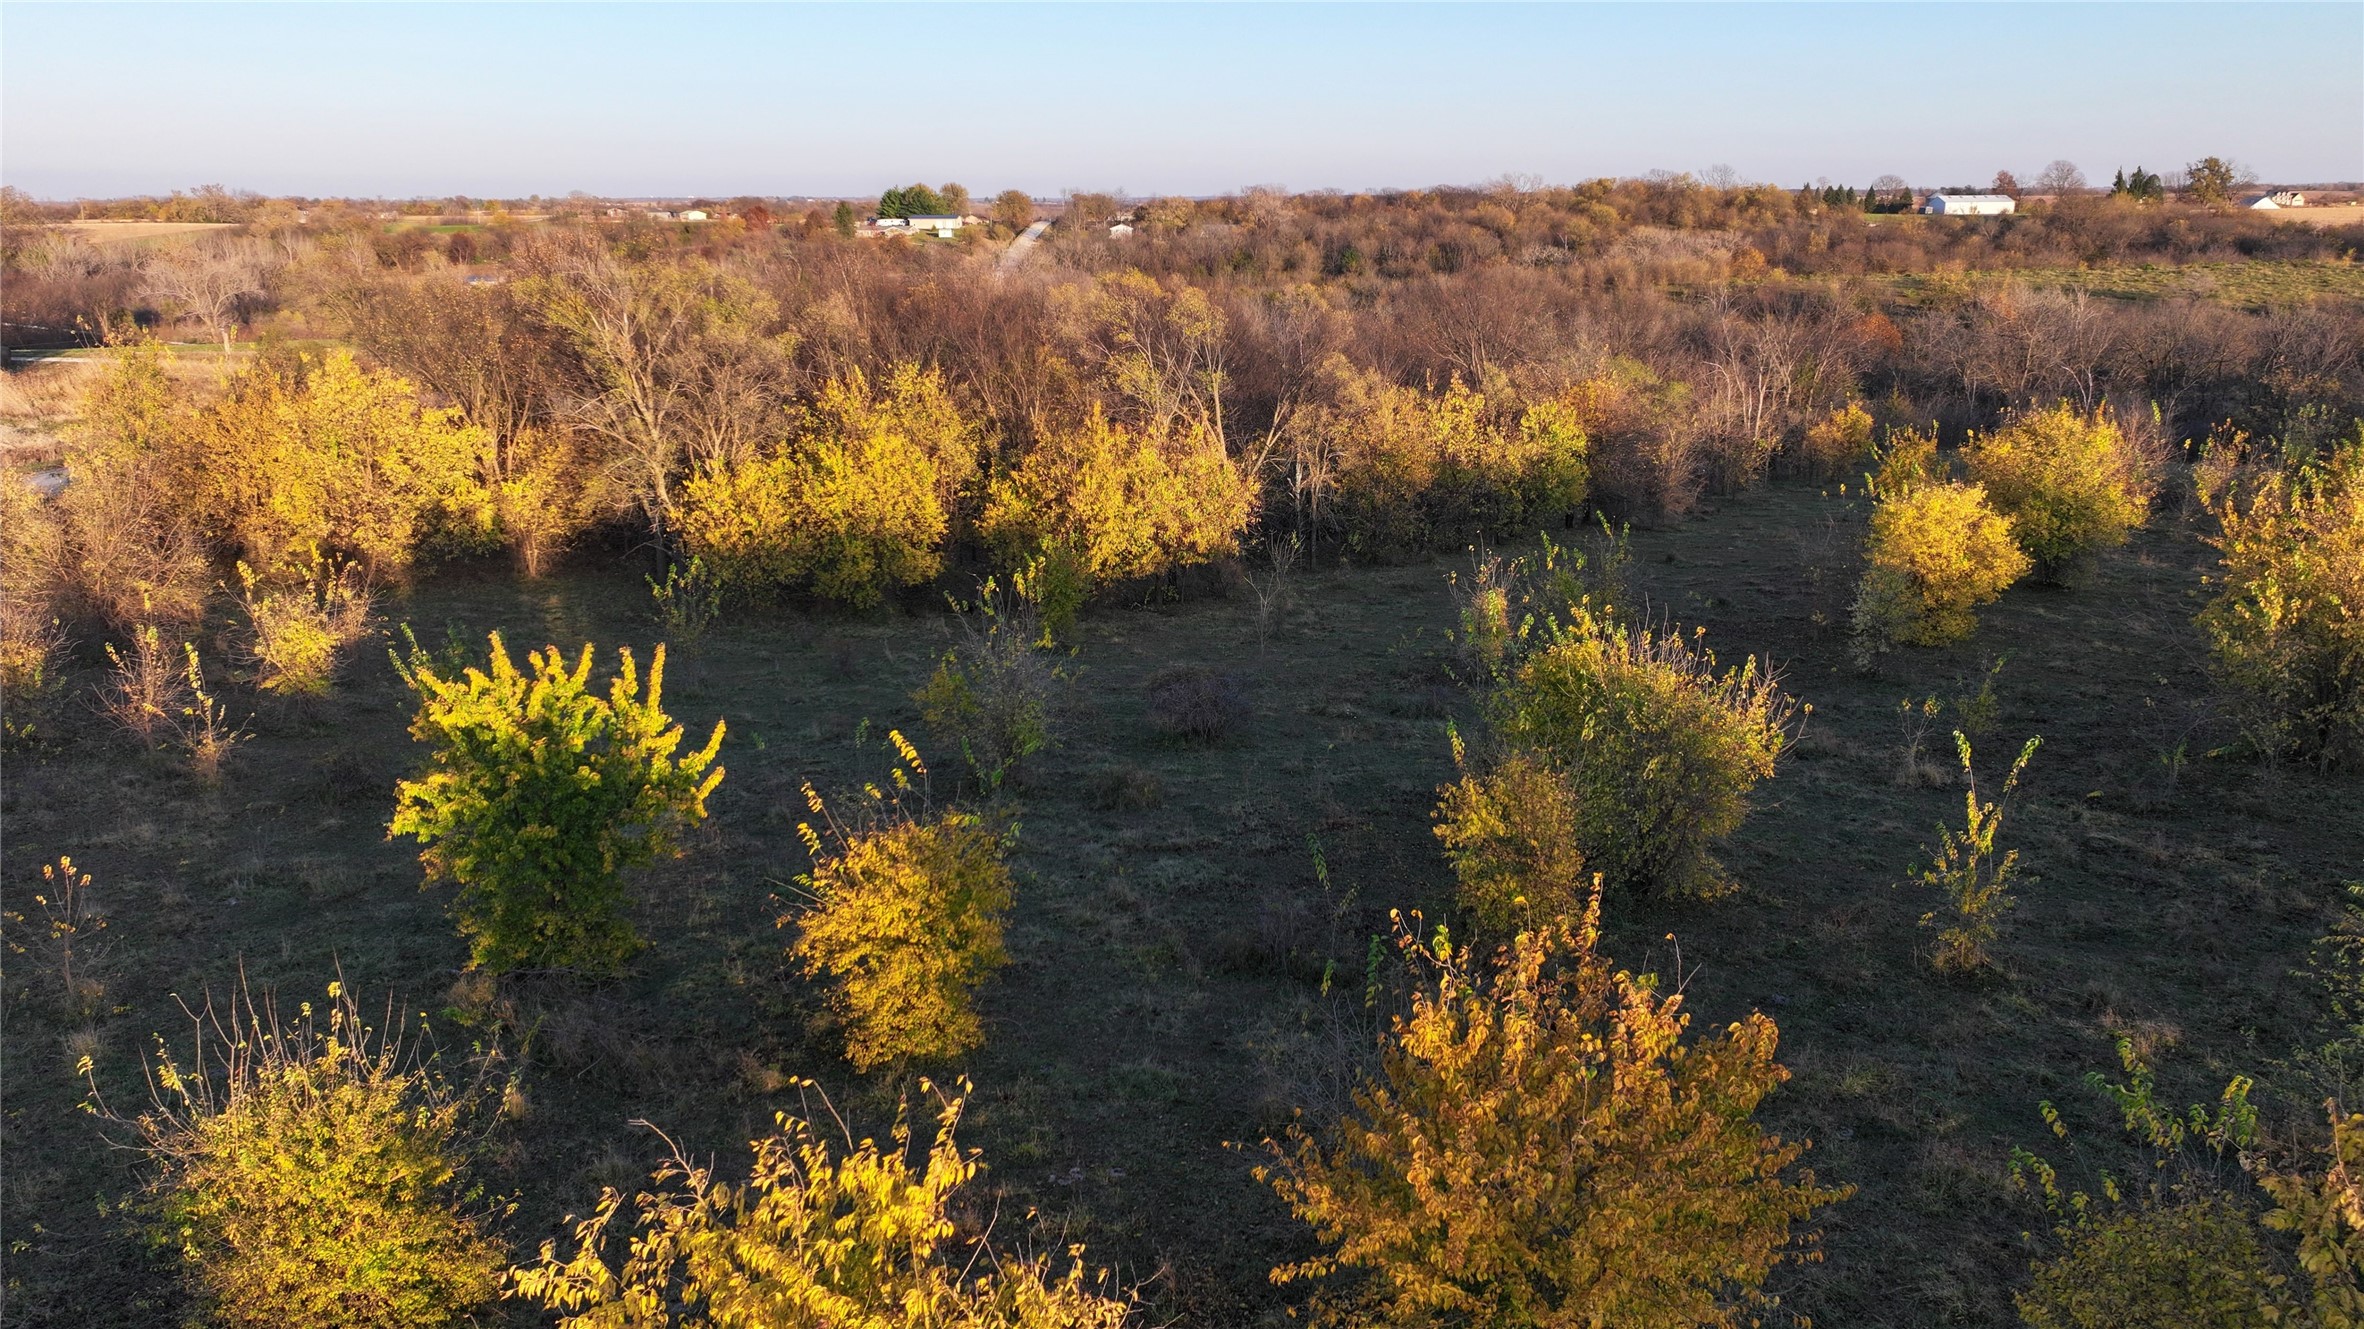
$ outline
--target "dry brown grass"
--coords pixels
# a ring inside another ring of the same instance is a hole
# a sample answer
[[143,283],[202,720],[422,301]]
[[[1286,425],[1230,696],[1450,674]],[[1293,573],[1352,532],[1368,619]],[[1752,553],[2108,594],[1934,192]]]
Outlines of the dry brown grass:
[[2324,228],[2357,225],[2364,225],[2364,200],[2292,209],[2281,209],[2260,214],[2277,223]]
[[59,224],[59,228],[85,240],[98,243],[152,240],[234,229],[236,225],[228,223],[163,222],[127,220],[79,220]]

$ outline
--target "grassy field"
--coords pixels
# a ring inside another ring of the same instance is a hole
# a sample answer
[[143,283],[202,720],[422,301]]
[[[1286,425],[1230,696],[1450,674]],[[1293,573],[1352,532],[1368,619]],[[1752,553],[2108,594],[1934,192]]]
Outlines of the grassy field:
[[[2048,1141],[2036,1104],[2052,1098],[2097,1145],[2113,1125],[2080,1076],[2113,1065],[2113,1033],[2140,1037],[2174,1102],[2210,1097],[2233,1070],[2269,1071],[2311,1018],[2290,977],[2364,861],[2359,786],[2187,754],[2206,688],[2192,615],[2210,553],[2175,517],[2161,517],[2080,591],[2015,589],[1962,648],[1892,656],[1878,675],[1856,673],[1837,630],[1857,514],[1846,500],[1794,485],[1741,496],[1680,527],[1635,533],[1634,592],[1732,659],[1761,652],[1814,708],[1806,736],[1725,856],[1744,889],[1710,906],[1611,901],[1606,948],[1622,964],[1665,974],[1703,1025],[1769,1012],[1796,1077],[1765,1109],[1779,1131],[1813,1138],[1818,1172],[1861,1189],[1827,1219],[1824,1263],[1783,1271],[1784,1308],[1827,1326],[2007,1325],[2036,1215],[2007,1186],[2007,1149]],[[11,889],[61,853],[96,875],[113,924],[108,1013],[85,1028],[19,1002],[5,1025],[9,1322],[176,1325],[181,1309],[162,1261],[108,1212],[136,1175],[84,1113],[74,1059],[92,1054],[110,1100],[136,1104],[154,1035],[183,1036],[177,1004],[247,979],[300,999],[333,977],[427,1015],[448,1047],[500,1030],[526,1063],[521,1116],[495,1133],[488,1184],[519,1203],[504,1231],[521,1256],[607,1184],[629,1185],[660,1153],[637,1116],[727,1164],[812,1075],[857,1122],[883,1127],[893,1091],[846,1070],[810,987],[785,973],[774,895],[802,868],[800,781],[835,790],[884,769],[878,735],[901,726],[948,772],[952,755],[908,700],[950,638],[938,613],[840,619],[781,612],[724,625],[675,652],[667,697],[694,732],[728,717],[727,778],[690,856],[646,879],[640,923],[653,944],[620,983],[516,979],[491,992],[456,982],[465,953],[407,848],[384,837],[393,783],[420,759],[404,732],[410,706],[379,649],[364,650],[334,697],[304,704],[239,697],[255,733],[216,789],[102,731],[77,697],[59,708],[47,750],[10,759],[4,807]],[[984,992],[988,1045],[959,1069],[977,1085],[965,1141],[984,1149],[1004,1240],[1085,1243],[1145,1289],[1162,1324],[1279,1325],[1302,1292],[1272,1287],[1265,1271],[1312,1246],[1248,1169],[1296,1104],[1323,1104],[1369,1049],[1362,961],[1393,908],[1446,911],[1449,880],[1428,827],[1435,787],[1451,773],[1445,726],[1474,712],[1443,667],[1450,561],[1308,573],[1268,637],[1244,597],[1113,610],[1086,620],[1060,746],[1019,795],[1019,885],[1009,967]],[[1979,761],[1997,772],[2028,734],[2046,738],[2008,833],[2034,878],[2007,924],[2000,975],[1967,983],[1934,975],[1918,918],[1931,902],[1898,883],[1962,791],[1904,775],[1899,702],[1966,692],[1998,654],[2000,714]],[[529,586],[453,573],[385,607],[427,640],[648,644],[656,635],[637,574],[604,568]],[[1145,723],[1144,680],[1185,661],[1241,671],[1254,719],[1214,747],[1163,741]]]
[[91,220],[79,220],[58,225],[83,240],[102,244],[151,242],[167,239],[183,239],[209,232],[234,229],[235,223],[215,223]]
[[[2328,260],[2280,260],[2125,266],[2088,269],[2028,268],[1967,274],[1969,282],[1984,284],[2014,282],[2033,287],[2084,291],[2116,299],[2149,300],[2177,297],[2211,299],[2248,308],[2296,304],[2318,298],[2364,299],[2364,266]],[[1961,277],[1909,275],[1895,279],[1898,292],[1910,299],[1926,299],[1965,280]]]

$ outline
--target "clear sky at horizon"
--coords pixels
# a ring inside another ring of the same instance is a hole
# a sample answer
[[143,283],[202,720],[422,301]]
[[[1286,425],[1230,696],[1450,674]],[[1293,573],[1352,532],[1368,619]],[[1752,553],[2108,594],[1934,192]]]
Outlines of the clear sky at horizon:
[[63,5],[11,0],[0,8],[0,180],[45,197],[110,196],[214,183],[277,195],[866,195],[912,179],[1051,194],[1070,188],[1204,194],[1269,182],[1295,189],[1413,187],[1530,174],[1552,181],[1731,165],[1744,179],[1865,181],[1891,171],[1921,185],[1977,183],[2067,157],[2102,182],[2120,165],[2166,171],[2205,154],[2231,155],[2271,181],[2364,178],[2364,3],[1389,5],[359,5]]

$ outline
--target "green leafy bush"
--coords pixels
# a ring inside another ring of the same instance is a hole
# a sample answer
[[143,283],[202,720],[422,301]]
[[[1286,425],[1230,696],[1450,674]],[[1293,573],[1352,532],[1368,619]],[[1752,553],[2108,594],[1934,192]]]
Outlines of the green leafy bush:
[[1939,928],[1934,964],[1941,973],[1971,973],[1991,964],[1989,948],[1998,936],[2000,920],[2016,903],[2010,889],[2016,879],[2018,850],[1998,851],[1997,842],[2009,800],[2041,740],[2031,737],[2010,769],[1998,800],[1984,803],[1979,798],[1969,741],[1959,730],[1955,734],[1965,786],[1965,826],[1959,830],[1946,826],[1939,827],[1939,844],[1930,864],[1914,874],[1921,885],[1945,893],[1950,913],[1929,912],[1921,917],[1921,926]]
[[423,1329],[467,1322],[497,1294],[502,1252],[487,1230],[490,1205],[459,1176],[468,1125],[485,1082],[458,1087],[442,1079],[397,1029],[371,1028],[351,996],[332,983],[322,1030],[309,1002],[291,1023],[242,995],[225,1017],[209,1007],[197,1017],[196,1059],[185,1064],[160,1045],[152,1071],[153,1105],[131,1122],[143,1153],[160,1169],[149,1197],[156,1239],[178,1252],[211,1323],[265,1329],[310,1325]]
[[554,646],[530,653],[521,673],[496,632],[490,639],[489,670],[468,667],[456,678],[411,639],[408,659],[396,657],[396,669],[421,700],[412,735],[435,746],[426,775],[399,783],[391,833],[417,837],[429,880],[457,883],[456,914],[477,966],[496,971],[531,966],[614,972],[641,945],[626,916],[624,872],[675,851],[675,833],[706,818],[706,798],[725,776],[715,761],[726,727],[719,720],[703,749],[677,757],[684,731],[661,708],[665,646],[655,648],[644,696],[631,650],[619,649],[620,667],[604,699],[586,690],[595,650],[588,642],[571,669]]
[[720,613],[723,587],[720,576],[699,556],[693,556],[685,562],[670,562],[661,581],[653,575],[644,576],[657,611],[657,620],[671,639],[690,643],[700,637]]
[[835,979],[830,1003],[845,1023],[847,1055],[857,1068],[954,1058],[981,1045],[984,1031],[973,1006],[973,992],[1006,961],[1001,926],[1013,899],[1005,858],[1010,838],[971,813],[918,816],[902,802],[926,776],[925,765],[899,732],[889,734],[903,762],[893,772],[891,795],[870,786],[869,803],[851,825],[837,821],[809,784],[803,790],[815,820],[798,826],[815,864],[799,881],[812,901],[809,908],[783,916],[778,923],[798,929],[790,951],[809,976]]
[[[754,1168],[744,1184],[731,1184],[677,1152],[654,1176],[659,1189],[638,1194],[628,1242],[614,1234],[625,1200],[612,1188],[574,1232],[576,1251],[561,1261],[555,1242],[545,1242],[539,1263],[512,1271],[512,1293],[559,1313],[559,1329],[1116,1329],[1132,1319],[1134,1301],[1107,1290],[1107,1275],[1086,1276],[1079,1247],[1070,1247],[1066,1273],[1055,1273],[1049,1260],[998,1252],[956,1236],[955,1205],[983,1165],[953,1139],[964,1098],[943,1102],[936,1137],[920,1166],[912,1165],[909,1117],[899,1114],[886,1148],[867,1138],[835,1146],[807,1120],[780,1113],[771,1134],[752,1142]],[[625,1245],[620,1264],[611,1264],[611,1246]]]
[[[2258,1217],[2228,1183],[2226,1163],[2247,1163],[2258,1129],[2247,1077],[2234,1077],[2213,1107],[2198,1103],[2179,1110],[2157,1100],[2154,1074],[2128,1039],[2120,1038],[2117,1051],[2128,1080],[2118,1085],[2096,1071],[2085,1079],[2115,1105],[2126,1132],[2148,1149],[2147,1176],[2123,1181],[2104,1171],[2097,1194],[2065,1185],[2053,1165],[2023,1148],[2013,1148],[2009,1168],[2015,1186],[2038,1199],[2054,1221],[2052,1251],[2035,1262],[2031,1287],[2015,1296],[2023,1320],[2034,1329],[2168,1329],[2187,1325],[2256,1326],[2293,1323],[2284,1278],[2273,1271],[2260,1242]],[[2072,1140],[2062,1114],[2048,1101],[2040,1110],[2057,1139]],[[2354,1325],[2353,1319],[2324,1318],[2319,1326]]]
[[2259,1242],[2256,1220],[2225,1197],[2208,1196],[2162,1206],[2125,1209],[2069,1229],[2062,1253],[2036,1264],[2031,1287],[2013,1298],[2025,1324],[2032,1329],[2180,1329],[2204,1324],[2219,1329],[2259,1329],[2279,1322],[2275,1278]]
[[1752,657],[1739,667],[1719,671],[1713,653],[1678,632],[1621,627],[1579,605],[1548,646],[1527,657],[1489,701],[1491,725],[1505,747],[1531,753],[1567,778],[1574,796],[1575,840],[1585,864],[1616,888],[1711,897],[1729,886],[1711,851],[1745,819],[1752,786],[1771,776],[1801,717],[1801,705],[1783,693]]
[[1788,1074],[1774,1059],[1779,1031],[1762,1013],[1690,1040],[1681,996],[1661,996],[1652,979],[1614,971],[1597,952],[1598,893],[1580,921],[1522,933],[1493,966],[1475,962],[1445,939],[1405,946],[1424,982],[1384,1040],[1380,1073],[1360,1086],[1333,1136],[1296,1130],[1258,1173],[1321,1238],[1326,1254],[1274,1270],[1279,1282],[1364,1271],[1380,1324],[1612,1325],[1622,1329],[1691,1329],[1742,1324],[1769,1272],[1793,1252],[1793,1225],[1849,1194],[1792,1169],[1807,1147],[1766,1133],[1752,1112]]
[[1052,743],[1056,701],[1064,676],[1048,649],[1032,605],[1003,591],[990,578],[982,585],[977,602],[954,605],[962,641],[944,654],[927,683],[913,695],[931,732],[943,741],[958,744],[975,786],[988,794],[1023,778],[1025,761]]

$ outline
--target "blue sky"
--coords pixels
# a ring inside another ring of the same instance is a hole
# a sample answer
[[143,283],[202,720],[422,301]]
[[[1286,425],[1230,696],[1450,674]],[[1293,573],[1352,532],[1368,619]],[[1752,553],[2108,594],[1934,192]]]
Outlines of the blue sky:
[[1257,183],[1352,189],[1477,182],[1515,171],[1557,181],[1727,164],[1749,179],[1863,181],[1891,171],[1924,186],[1987,181],[1998,167],[2028,175],[2064,156],[2103,182],[2121,164],[2164,171],[2208,153],[2233,156],[2272,181],[2364,178],[2364,4],[1134,5],[58,5],[9,0],[0,10],[0,179],[43,196],[114,195],[207,183],[303,194],[866,194],[911,179],[1049,194],[1068,188],[1211,194]]

